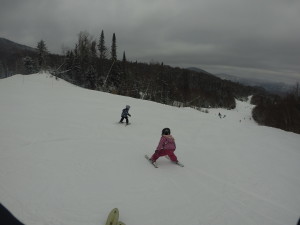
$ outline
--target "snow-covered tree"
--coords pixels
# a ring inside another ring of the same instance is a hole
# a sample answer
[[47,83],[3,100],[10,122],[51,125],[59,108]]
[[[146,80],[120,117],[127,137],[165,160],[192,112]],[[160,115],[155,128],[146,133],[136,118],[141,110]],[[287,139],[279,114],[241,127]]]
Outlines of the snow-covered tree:
[[45,43],[42,39],[39,43],[38,41],[37,47],[38,53],[38,66],[40,70],[45,69],[46,63],[46,56],[48,53],[48,51]]
[[37,72],[36,68],[36,64],[34,60],[31,57],[27,56],[24,58],[23,59],[24,73],[27,74],[31,74]]

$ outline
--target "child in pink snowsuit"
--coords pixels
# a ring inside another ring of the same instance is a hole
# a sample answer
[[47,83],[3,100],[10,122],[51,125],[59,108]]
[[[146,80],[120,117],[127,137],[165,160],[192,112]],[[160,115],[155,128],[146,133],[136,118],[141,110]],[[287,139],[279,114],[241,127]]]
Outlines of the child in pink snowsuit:
[[168,155],[171,161],[175,162],[176,164],[178,161],[176,155],[175,156],[174,152],[176,148],[175,140],[174,140],[173,136],[172,136],[169,128],[164,128],[162,131],[162,136],[156,149],[155,153],[153,154],[151,158],[152,162],[156,162],[156,161],[159,157]]

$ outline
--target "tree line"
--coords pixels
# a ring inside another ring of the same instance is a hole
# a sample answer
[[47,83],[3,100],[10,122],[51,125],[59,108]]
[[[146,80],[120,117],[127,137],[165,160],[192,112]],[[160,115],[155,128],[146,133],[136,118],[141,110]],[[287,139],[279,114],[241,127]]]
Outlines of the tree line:
[[289,92],[286,96],[281,97],[277,95],[271,95],[266,93],[262,94],[255,95],[252,99],[252,103],[256,105],[252,112],[253,117],[259,124],[273,127],[288,131],[294,132],[300,134],[300,96],[299,83],[297,83],[294,88],[294,89]]
[[86,32],[80,32],[77,42],[73,50],[68,50],[63,57],[63,61],[59,67],[51,72],[57,77],[62,78],[77,85],[90,89],[104,91],[116,94],[149,100],[171,105],[198,107],[223,107],[231,109],[235,107],[235,98],[244,98],[249,95],[260,91],[259,89],[238,84],[228,81],[223,80],[207,73],[196,72],[191,70],[171,67],[158,62],[143,63],[137,62],[129,62],[124,51],[122,59],[117,59],[117,44],[115,32],[113,35],[110,52],[106,45],[103,29],[97,42]]
[[115,33],[113,33],[110,49],[107,47],[103,29],[98,39],[94,39],[88,32],[79,32],[78,39],[73,49],[66,50],[63,55],[55,55],[48,52],[45,41],[42,40],[38,42],[35,52],[20,58],[16,57],[14,71],[15,73],[30,74],[45,70],[50,71],[55,77],[64,79],[76,85],[93,90],[97,90],[158,102],[169,105],[186,106],[197,108],[206,107],[222,107],[230,109],[235,108],[235,98],[243,98],[260,91],[260,89],[242,85],[229,81],[225,81],[210,74],[176,67],[171,67],[158,62],[143,63],[139,62],[129,62],[124,51],[122,59],[117,59],[117,53],[118,47]]
[[280,97],[275,95],[271,95],[261,88],[247,86],[218,78],[208,73],[194,71],[166,65],[162,62],[155,62],[145,63],[128,61],[124,50],[122,59],[118,59],[117,54],[118,47],[115,32],[112,37],[111,46],[107,47],[103,29],[98,39],[94,39],[88,32],[79,32],[78,39],[73,49],[66,50],[63,55],[58,55],[50,54],[47,49],[46,44],[43,40],[38,42],[35,52],[21,57],[16,57],[14,62],[10,68],[13,73],[18,73],[29,74],[44,70],[50,71],[53,76],[66,80],[76,85],[89,89],[103,91],[115,94],[148,100],[175,106],[186,106],[198,109],[202,108],[219,107],[230,109],[235,108],[235,99],[246,99],[249,95],[253,95],[252,102],[256,106],[253,112],[253,118],[260,124],[274,127],[299,133],[300,124],[299,89],[298,84],[297,94],[293,94],[288,97]]

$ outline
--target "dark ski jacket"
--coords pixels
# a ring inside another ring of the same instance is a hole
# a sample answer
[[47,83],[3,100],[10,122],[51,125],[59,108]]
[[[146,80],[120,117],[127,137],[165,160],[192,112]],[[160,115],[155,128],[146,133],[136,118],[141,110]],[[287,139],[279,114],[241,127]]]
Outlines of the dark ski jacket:
[[124,108],[122,111],[121,117],[126,117],[131,116],[128,111],[130,110],[128,108]]

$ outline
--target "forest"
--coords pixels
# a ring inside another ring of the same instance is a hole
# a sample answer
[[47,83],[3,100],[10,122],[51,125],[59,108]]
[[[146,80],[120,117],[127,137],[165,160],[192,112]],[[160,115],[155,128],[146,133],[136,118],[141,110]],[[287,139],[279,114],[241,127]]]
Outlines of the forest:
[[162,62],[134,62],[128,61],[124,50],[121,60],[117,58],[118,45],[115,33],[113,34],[110,48],[107,47],[103,30],[96,41],[88,32],[79,32],[76,45],[71,49],[65,50],[62,55],[48,53],[46,42],[42,40],[37,43],[36,49],[11,43],[7,40],[0,39],[0,77],[6,77],[18,73],[26,75],[42,71],[48,71],[58,79],[63,79],[73,84],[86,88],[105,92],[158,102],[164,104],[181,107],[192,107],[199,110],[203,108],[222,108],[235,109],[235,99],[243,100],[252,95],[252,103],[256,105],[253,111],[253,117],[259,124],[274,127],[293,132],[300,133],[300,108],[299,91],[294,91],[282,97],[271,95],[262,88],[248,86],[221,79],[207,72],[198,72],[184,68],[167,66]]

